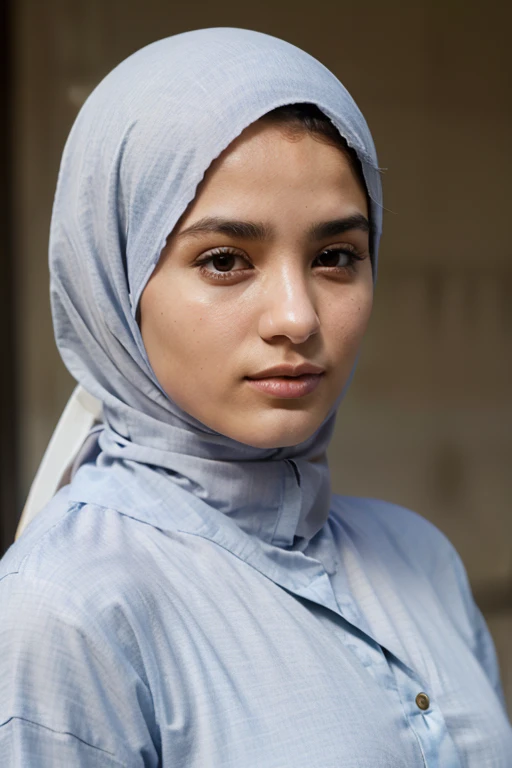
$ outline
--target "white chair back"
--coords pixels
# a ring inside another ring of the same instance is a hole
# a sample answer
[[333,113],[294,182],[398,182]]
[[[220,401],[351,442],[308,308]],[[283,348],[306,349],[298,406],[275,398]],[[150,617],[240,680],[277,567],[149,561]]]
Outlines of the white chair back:
[[74,390],[61,416],[52,436],[30,489],[17,529],[15,538],[18,538],[26,527],[57,492],[60,488],[69,482],[72,475],[74,466],[87,449],[92,429],[102,421],[102,404],[79,385]]

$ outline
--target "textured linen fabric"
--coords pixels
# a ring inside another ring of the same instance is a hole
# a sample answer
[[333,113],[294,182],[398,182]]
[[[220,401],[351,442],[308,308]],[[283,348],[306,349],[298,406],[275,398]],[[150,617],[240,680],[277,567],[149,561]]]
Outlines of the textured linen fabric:
[[[492,641],[470,594],[464,571],[452,547],[440,532],[414,513],[380,501],[333,496],[330,519],[300,553],[260,541],[220,512],[178,486],[165,497],[166,480],[153,472],[134,475],[130,461],[107,470],[86,464],[29,527],[0,563],[0,766],[19,768],[119,767],[128,768],[404,768],[509,768],[512,754],[512,732],[504,710]],[[422,712],[414,701],[421,690],[430,697],[430,708]]]
[[[266,451],[245,446],[210,430],[179,409],[162,391],[147,359],[136,319],[138,301],[165,242],[213,159],[250,123],[280,104],[314,102],[327,114],[360,158],[371,204],[372,254],[375,270],[381,225],[381,189],[373,141],[361,113],[339,81],[311,56],[275,38],[243,30],[215,29],[188,33],[150,45],[123,62],[95,90],[82,109],[65,148],[57,189],[50,239],[52,308],[57,344],[67,366],[80,384],[104,403],[104,424],[96,429],[72,479],[27,528],[0,563],[0,767],[51,768],[62,766],[159,766],[163,768],[417,768],[504,768],[511,765],[512,735],[502,702],[492,641],[470,595],[463,569],[451,546],[437,530],[413,514],[378,501],[332,497],[325,454],[342,394],[318,432],[300,446]],[[414,701],[421,690],[431,698],[425,712]]]

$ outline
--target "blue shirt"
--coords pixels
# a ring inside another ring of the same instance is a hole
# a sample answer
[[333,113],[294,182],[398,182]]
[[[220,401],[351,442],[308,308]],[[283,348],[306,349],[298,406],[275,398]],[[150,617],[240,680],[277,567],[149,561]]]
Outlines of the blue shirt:
[[146,485],[139,474],[135,490],[129,462],[119,462],[107,471],[86,464],[35,520],[0,562],[0,766],[7,768],[121,768],[421,768],[509,768],[512,763],[512,731],[505,712],[493,644],[485,624],[472,599],[463,567],[451,544],[435,527],[414,513],[380,501],[334,496],[328,521],[312,539],[284,549],[264,542],[177,485],[172,502],[162,498],[157,473],[148,471]]

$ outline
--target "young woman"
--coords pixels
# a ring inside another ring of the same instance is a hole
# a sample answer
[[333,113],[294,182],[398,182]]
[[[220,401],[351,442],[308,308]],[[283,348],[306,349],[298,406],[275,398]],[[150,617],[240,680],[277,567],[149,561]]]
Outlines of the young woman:
[[73,478],[38,515],[0,563],[0,765],[12,768],[71,766],[194,768],[507,768],[512,752],[512,733],[504,708],[492,640],[472,598],[461,562],[444,535],[414,513],[380,501],[332,496],[325,454],[339,404],[348,384],[371,310],[381,223],[381,189],[376,155],[366,123],[346,90],[321,64],[293,46],[260,33],[230,29],[192,31],[151,45],[122,62],[94,91],[76,121],[63,156],[52,221],[50,251],[52,306],[56,339],[65,363],[82,387],[103,403],[102,423],[75,464]]

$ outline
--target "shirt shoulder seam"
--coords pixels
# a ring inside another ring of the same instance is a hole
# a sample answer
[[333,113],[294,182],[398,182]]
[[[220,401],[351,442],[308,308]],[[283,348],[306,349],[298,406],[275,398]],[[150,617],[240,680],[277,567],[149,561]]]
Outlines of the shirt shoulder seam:
[[64,517],[78,508],[84,506],[84,502],[72,502],[67,509],[64,515],[46,530],[41,537],[34,541],[30,548],[21,559],[17,565],[18,566],[0,576],[0,582],[9,576],[13,576],[20,573],[24,564],[33,553],[36,548],[40,546],[53,530],[60,525]]
[[12,716],[7,720],[0,724],[0,729],[12,722],[17,720],[25,723],[31,726],[38,728],[60,735],[72,737],[86,746],[108,755],[122,768],[123,768],[123,764],[119,762],[113,753],[103,748],[88,742],[70,731],[62,731],[58,730],[21,716]]

